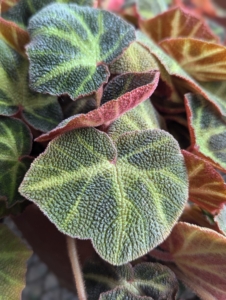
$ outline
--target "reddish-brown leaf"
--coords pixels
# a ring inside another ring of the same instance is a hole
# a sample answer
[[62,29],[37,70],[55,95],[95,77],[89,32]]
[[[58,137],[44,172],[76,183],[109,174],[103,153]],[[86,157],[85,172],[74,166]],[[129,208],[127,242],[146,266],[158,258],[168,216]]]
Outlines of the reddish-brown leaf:
[[214,169],[212,165],[208,163],[201,158],[195,155],[184,150],[181,150],[184,156],[189,178],[189,200],[190,200],[209,212],[213,214],[218,213],[223,206],[224,203],[226,203],[226,185],[221,175]]
[[[158,83],[159,77],[159,72],[149,72],[147,73],[141,73],[140,76],[147,76],[149,83],[142,85],[123,94],[118,97],[111,98],[114,93],[117,93],[117,86],[113,89],[109,89],[108,93],[104,93],[105,99],[108,101],[98,108],[89,112],[85,114],[81,114],[73,116],[63,121],[54,129],[47,133],[42,135],[35,140],[39,142],[50,140],[63,133],[69,131],[73,129],[85,127],[96,127],[102,125],[107,127],[116,119],[121,115],[127,111],[133,108],[143,101],[149,98],[155,90]],[[136,84],[139,84],[138,79]],[[124,75],[128,77],[128,74]],[[118,76],[124,76],[123,74]],[[106,98],[110,97],[110,99]]]
[[156,16],[156,17],[146,20],[140,20],[140,26],[141,30],[157,43],[164,39],[169,38],[175,38],[179,37],[194,38],[205,40],[211,42],[218,42],[219,40],[211,31],[205,23],[199,18],[188,11],[181,7],[174,7],[174,8]]
[[2,13],[6,11],[17,3],[19,0],[1,0],[0,2],[1,10],[0,10]]
[[194,290],[199,297],[204,300],[226,300],[226,257],[225,253],[226,245],[226,237],[210,229],[204,228],[186,223],[180,222],[175,225],[171,234],[161,246],[163,249],[169,252],[177,268],[174,267],[173,270],[180,280],[181,280],[193,290]]

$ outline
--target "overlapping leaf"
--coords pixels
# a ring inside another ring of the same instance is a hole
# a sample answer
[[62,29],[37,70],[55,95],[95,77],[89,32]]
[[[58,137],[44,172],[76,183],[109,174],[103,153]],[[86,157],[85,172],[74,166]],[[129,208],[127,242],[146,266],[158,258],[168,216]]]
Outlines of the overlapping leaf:
[[132,73],[118,76],[113,79],[106,87],[103,94],[102,102],[102,106],[85,114],[79,114],[68,118],[61,122],[56,128],[49,132],[37,138],[36,141],[44,141],[49,140],[63,133],[76,128],[89,127],[96,127],[104,124],[106,127],[121,115],[130,109],[136,106],[143,101],[150,97],[154,91],[158,83],[159,73],[151,72],[146,73],[138,74]]
[[109,66],[110,72],[112,74],[120,74],[128,72],[147,72],[153,70],[158,70],[158,65],[155,58],[150,53],[147,49],[138,43],[134,41],[126,50],[123,54],[122,56],[117,59]]
[[60,106],[57,101],[56,97],[49,96],[36,93],[29,89],[28,84],[28,61],[21,56],[1,40],[0,41],[0,115],[10,116],[14,115],[20,110],[24,119],[34,128],[45,132],[52,129],[62,120],[62,112]]
[[119,118],[112,123],[109,127],[107,132],[110,137],[115,141],[116,141],[119,136],[123,133],[140,130],[154,129],[164,127],[163,121],[160,117],[158,113],[155,109],[151,103],[149,99],[147,99],[147,100],[140,104],[138,106],[127,112]]
[[170,253],[177,268],[171,266],[177,277],[193,290],[202,300],[214,300],[212,299],[223,300],[226,298],[226,292],[225,288],[226,284],[226,258],[225,254],[226,242],[226,237],[210,229],[200,227],[186,223],[180,222],[175,225],[169,238],[164,243],[162,247]]
[[40,10],[46,6],[52,3],[74,3],[78,5],[85,6],[93,6],[93,0],[37,0],[39,1],[33,0],[19,0],[17,4],[10,9],[6,11],[3,15],[4,18],[11,20],[17,23],[20,27],[25,28],[28,24],[29,19]]
[[0,3],[0,12],[4,12],[8,10],[10,8],[14,6],[18,1],[19,0],[1,0]]
[[166,52],[168,54],[177,61],[184,70],[197,80],[202,81],[207,81],[226,80],[226,47],[220,45],[199,40],[190,38],[174,38],[161,41],[160,45]]
[[222,177],[211,165],[201,158],[193,154],[183,150],[182,152],[184,156],[189,178],[189,199],[193,202],[199,205],[199,206],[213,214],[218,213],[223,206],[226,201],[226,185]]
[[129,291],[124,288],[117,288],[109,292],[104,293],[100,295],[99,300],[124,300],[122,299],[131,300],[153,300],[153,298],[144,296],[137,296],[132,293],[128,292]]
[[221,169],[226,169],[226,123],[222,117],[214,107],[214,106],[207,102],[201,95],[191,94],[186,94],[185,101],[188,118],[189,131],[190,131],[192,147],[197,154],[203,156],[207,159],[217,167]]
[[194,38],[208,41],[209,42],[218,42],[218,38],[213,34],[205,23],[199,18],[191,14],[186,10],[181,7],[176,7],[161,14],[147,20],[140,20],[140,26],[141,30],[148,36],[157,43],[162,41],[163,39],[170,38],[184,37],[189,38]]
[[82,238],[90,238],[98,253],[105,259],[113,264],[122,264],[141,256],[160,243],[168,234],[181,213],[188,196],[187,177],[184,162],[177,143],[169,134],[161,130],[147,130],[128,133],[120,136],[115,145],[107,134],[92,128],[85,128],[68,132],[49,143],[46,151],[35,160],[27,174],[20,188],[21,195],[35,202],[56,226],[61,231],[71,236]]
[[0,263],[1,267],[0,278],[0,295],[2,299],[21,299],[21,293],[25,285],[26,262],[31,255],[31,251],[27,249],[27,247],[23,244],[21,240],[14,235],[5,225],[1,224],[0,227]]
[[95,92],[108,80],[109,74],[107,65],[119,56],[129,45],[135,38],[134,28],[112,13],[87,7],[82,7],[72,4],[52,4],[35,15],[31,20],[29,24],[29,30],[32,40],[27,49],[30,60],[30,85],[35,91],[59,95],[67,93],[73,99]]
[[98,300],[101,293],[109,291],[118,288],[122,289],[126,292],[138,296],[148,296],[152,299],[158,300],[160,299],[173,300],[178,288],[176,278],[169,268],[157,263],[142,263],[133,267],[129,264],[118,267],[115,267],[101,260],[97,260],[93,261],[89,261],[85,266],[83,270],[84,277],[89,300]]
[[214,220],[217,224],[219,228],[220,232],[222,232],[225,236],[226,234],[226,205],[224,205],[218,214],[214,218]]
[[23,209],[22,204],[23,203],[17,203],[11,207],[9,208],[7,207],[7,203],[2,196],[3,199],[2,200],[0,195],[0,219],[1,219],[7,216],[12,215],[17,215],[22,212]]
[[1,171],[0,178],[0,200],[7,200],[7,206],[9,207],[19,201],[23,201],[24,199],[18,192],[18,188],[31,162],[31,158],[27,157],[30,153],[31,149],[31,134],[29,130],[25,124],[19,120],[2,117],[0,117],[0,167]]

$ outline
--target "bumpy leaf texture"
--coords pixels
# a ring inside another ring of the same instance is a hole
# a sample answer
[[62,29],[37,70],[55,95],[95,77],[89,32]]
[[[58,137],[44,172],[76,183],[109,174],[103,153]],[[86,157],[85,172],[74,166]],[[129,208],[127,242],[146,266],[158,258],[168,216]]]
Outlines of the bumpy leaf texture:
[[40,208],[58,228],[61,231],[71,236],[81,238],[90,238],[98,253],[105,259],[113,264],[120,265],[141,256],[164,240],[181,213],[188,196],[187,177],[184,162],[177,142],[166,132],[158,129],[133,132],[121,135],[114,144],[107,134],[92,128],[74,130],[62,135],[50,142],[45,152],[36,159],[31,168],[25,177],[20,189],[21,194],[36,203]]
[[74,99],[90,94],[96,91],[106,83],[110,74],[107,65],[119,56],[130,44],[135,38],[135,33],[133,27],[117,16],[109,12],[87,7],[82,7],[72,4],[52,4],[36,14],[30,21],[28,29],[31,35],[31,43],[27,46],[27,51],[30,61],[30,85],[35,91],[56,95],[67,94]]
[[85,114],[78,114],[68,118],[63,121],[55,128],[49,132],[38,137],[35,141],[44,141],[49,140],[65,132],[78,128],[103,126],[107,127],[115,120],[127,111],[135,107],[140,103],[150,97],[155,90],[159,79],[159,72],[149,72],[147,73],[129,73],[115,77],[113,80],[109,82],[104,91],[100,107]]
[[31,255],[31,251],[27,249],[27,248],[20,239],[15,236],[4,224],[0,224],[0,263],[1,267],[0,278],[0,297],[3,299],[21,299],[21,293],[25,285],[26,262]]
[[45,132],[55,127],[62,119],[62,112],[56,97],[39,94],[29,89],[28,84],[28,61],[18,53],[7,45],[5,42],[0,39],[0,115],[8,116],[12,116],[21,111],[23,119],[34,128]]
[[144,296],[137,296],[132,293],[130,293],[127,289],[123,288],[117,288],[109,292],[104,293],[100,295],[99,300],[125,300],[123,299],[130,300],[153,300],[153,298]]
[[193,149],[195,153],[202,156],[209,161],[215,166],[221,169],[226,169],[226,154],[225,150],[226,144],[226,123],[224,119],[214,107],[214,106],[207,102],[201,95],[193,94],[186,94],[185,99],[185,103],[187,112],[189,129],[191,137],[191,141]]
[[171,268],[175,273],[179,279],[183,281],[188,286],[203,300],[226,300],[226,292],[225,288],[226,284],[226,258],[225,253],[226,241],[226,237],[210,229],[204,228],[186,223],[180,222],[175,225],[169,238],[164,243],[162,247],[170,253],[176,266],[176,267],[171,266]]
[[31,150],[31,145],[32,139],[30,131],[24,123],[17,119],[13,119],[4,117],[0,117],[0,167],[1,171],[0,176],[0,200],[7,201],[7,207],[10,207],[19,201],[23,201],[24,199],[18,192],[18,188],[25,174],[29,167],[31,160],[28,156]]
[[137,296],[148,296],[155,300],[174,300],[177,292],[178,286],[176,277],[170,269],[158,263],[142,263],[133,267],[129,264],[118,267],[114,267],[100,260],[94,260],[88,262],[84,267],[83,271],[89,300],[98,300],[100,294],[116,288],[120,288]]

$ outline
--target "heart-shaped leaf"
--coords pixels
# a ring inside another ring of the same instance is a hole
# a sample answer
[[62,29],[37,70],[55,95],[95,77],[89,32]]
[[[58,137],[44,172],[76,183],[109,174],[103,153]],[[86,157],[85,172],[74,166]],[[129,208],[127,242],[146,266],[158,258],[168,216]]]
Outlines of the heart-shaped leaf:
[[105,259],[113,264],[119,265],[132,260],[146,253],[152,248],[158,245],[169,233],[173,225],[181,214],[188,195],[187,176],[183,159],[178,144],[167,132],[160,130],[149,130],[127,133],[119,137],[114,145],[108,135],[93,128],[86,128],[71,131],[60,136],[48,144],[47,150],[36,159],[25,177],[20,189],[22,195],[35,202],[56,226],[61,231],[73,237],[92,239],[93,244],[99,254]]
[[148,36],[157,43],[165,39],[170,38],[184,37],[189,38],[194,38],[208,41],[209,42],[218,42],[218,38],[214,35],[208,27],[203,21],[203,20],[194,15],[190,13],[186,10],[181,7],[175,7],[171,9],[158,15],[153,18],[146,20],[140,20],[140,26],[141,30]]
[[181,150],[184,156],[189,178],[189,200],[199,205],[199,206],[213,214],[217,213],[223,208],[223,204],[226,203],[226,185],[222,177],[213,167],[213,166],[201,158],[195,155],[184,150]]
[[28,61],[7,45],[4,41],[0,40],[0,115],[11,116],[15,115],[18,111],[22,111],[22,115],[26,122],[34,128],[45,132],[55,127],[62,119],[62,112],[56,97],[49,96],[36,93],[29,89],[28,84]]
[[135,33],[133,27],[117,16],[109,12],[87,7],[82,7],[72,4],[52,4],[36,14],[31,20],[29,24],[29,31],[31,35],[31,43],[28,45],[27,50],[30,61],[30,86],[36,91],[55,95],[59,95],[67,93],[73,99],[95,92],[108,80],[109,74],[107,65],[119,56],[129,45],[135,38]]
[[22,291],[25,286],[26,262],[31,255],[31,251],[27,249],[23,242],[17,237],[4,225],[0,223],[0,263],[1,267],[0,278],[0,295],[2,299],[21,299],[21,295]]
[[170,266],[173,270],[179,279],[183,281],[188,286],[203,300],[214,300],[212,299],[222,300],[226,300],[226,292],[225,288],[226,284],[226,258],[225,254],[226,242],[226,237],[210,229],[204,228],[186,223],[180,222],[174,226],[171,234],[161,247],[166,250],[171,254],[174,263],[176,264],[177,268]]
[[173,300],[178,288],[177,280],[172,271],[167,267],[157,263],[142,263],[133,267],[129,264],[118,267],[115,267],[99,259],[97,260],[89,261],[85,266],[83,270],[84,277],[89,300],[98,300],[100,294],[116,288],[120,288],[137,296],[148,296],[155,300],[165,299],[168,300]]
[[120,300],[124,299],[129,300],[153,300],[153,298],[144,296],[137,296],[132,293],[130,293],[127,289],[123,288],[117,288],[109,292],[104,293],[100,295],[99,300]]
[[31,162],[31,158],[29,156],[31,149],[31,135],[30,131],[24,123],[17,119],[6,118],[4,117],[0,117],[0,167],[1,171],[0,178],[0,200],[7,200],[7,208],[19,201],[23,201],[24,199],[18,192],[18,188]]
[[199,81],[209,81],[226,80],[226,47],[217,44],[190,38],[176,38],[174,39],[168,39],[161,42],[160,41],[160,45],[166,52],[168,54],[177,61],[184,70],[194,78]]
[[216,109],[200,95],[192,94],[186,94],[185,99],[185,103],[187,112],[189,129],[191,137],[191,141],[194,152],[198,155],[202,156],[215,165],[213,166],[226,170],[226,123],[222,117]]
[[62,121],[56,128],[49,132],[38,137],[35,141],[44,141],[49,140],[63,133],[77,128],[88,127],[96,127],[102,125],[109,126],[115,119],[119,118],[122,114],[136,106],[143,101],[150,97],[154,91],[158,83],[159,73],[151,72],[146,73],[133,73],[121,75],[114,78],[105,88],[102,100],[103,105],[96,109],[84,114],[78,114]]

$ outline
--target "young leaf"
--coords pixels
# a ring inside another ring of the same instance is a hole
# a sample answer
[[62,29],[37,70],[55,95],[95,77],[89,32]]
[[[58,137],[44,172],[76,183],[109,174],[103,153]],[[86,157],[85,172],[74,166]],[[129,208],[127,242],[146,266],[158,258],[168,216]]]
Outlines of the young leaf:
[[125,288],[117,288],[109,292],[104,293],[100,295],[99,300],[124,300],[122,299],[131,300],[154,300],[153,298],[144,296],[137,296],[132,293],[131,293]]
[[108,126],[121,115],[134,107],[151,96],[157,86],[159,78],[159,72],[149,72],[147,73],[129,73],[115,77],[105,88],[102,100],[105,103],[98,108],[85,114],[79,114],[68,118],[63,121],[54,129],[47,133],[42,135],[35,140],[39,142],[50,140],[63,133],[77,128],[88,127],[96,127],[102,125]]
[[175,38],[173,39],[168,39],[161,42],[160,41],[160,45],[166,52],[168,54],[177,61],[184,70],[194,78],[199,81],[209,81],[226,80],[226,47],[217,44],[194,39],[190,38]]
[[11,48],[0,39],[0,115],[11,116],[15,115],[18,111],[22,111],[22,115],[26,122],[34,128],[45,132],[55,127],[62,119],[62,112],[60,106],[55,97],[38,94],[29,89],[28,84],[28,61]]
[[82,7],[72,4],[52,4],[36,14],[31,20],[28,29],[31,35],[31,42],[27,48],[28,55],[30,59],[30,85],[34,90],[44,93],[49,93],[53,95],[59,95],[67,93],[72,99],[75,99],[95,92],[107,82],[109,75],[107,64],[111,63],[115,59],[123,52],[135,38],[135,33],[133,27],[115,15],[109,12],[87,7]]
[[131,72],[147,72],[153,70],[158,70],[159,68],[155,58],[151,54],[147,49],[138,43],[134,41],[125,51],[122,56],[116,59],[113,63],[109,65],[109,69],[111,74],[119,74]]
[[135,296],[148,296],[156,300],[164,299],[169,300],[173,300],[177,292],[178,286],[176,278],[172,271],[168,268],[158,263],[142,263],[133,267],[129,264],[118,267],[115,267],[99,259],[90,261],[84,266],[83,272],[89,300],[98,300],[101,293],[117,288],[119,288],[131,293]]
[[178,278],[188,286],[203,300],[214,300],[212,299],[222,300],[226,300],[226,292],[225,288],[226,284],[226,258],[225,254],[226,242],[226,237],[210,229],[200,227],[186,223],[180,222],[174,226],[171,234],[161,247],[162,247],[170,253],[177,268],[171,267],[176,274]]
[[26,262],[31,255],[31,251],[27,249],[23,242],[18,238],[4,225],[0,223],[0,263],[1,267],[0,278],[0,295],[2,299],[21,299],[21,293],[25,285]]
[[224,205],[220,211],[219,214],[214,217],[214,220],[217,224],[219,228],[220,232],[222,232],[225,236],[226,234],[226,205]]
[[185,102],[188,118],[189,131],[190,131],[192,147],[197,154],[202,156],[209,161],[214,164],[215,167],[222,169],[226,169],[226,154],[225,150],[226,142],[226,124],[224,120],[217,110],[208,102],[200,95],[192,94],[185,94]]
[[0,117],[0,167],[1,171],[0,178],[0,200],[7,200],[7,207],[10,207],[19,201],[23,201],[24,199],[18,192],[18,188],[31,162],[31,158],[27,157],[30,153],[31,149],[31,135],[30,131],[24,123],[17,119],[6,118],[4,117]]
[[184,150],[181,150],[184,156],[189,178],[189,200],[190,200],[211,213],[214,214],[220,211],[226,201],[226,185],[222,177],[213,167],[213,166],[201,158],[195,155]]
[[177,142],[166,132],[158,129],[127,133],[119,137],[115,145],[106,133],[98,131],[93,128],[86,128],[71,131],[60,136],[48,144],[47,150],[36,159],[25,177],[20,189],[21,194],[37,204],[41,209],[57,227],[60,231],[71,236],[84,239],[90,238],[98,253],[105,259],[113,264],[119,265],[135,259],[146,253],[161,242],[169,233],[173,225],[181,214],[188,195],[187,176],[183,159]]
[[157,43],[158,43],[165,39],[170,38],[184,37],[189,38],[194,38],[208,41],[209,42],[218,42],[218,38],[214,35],[208,27],[202,20],[181,7],[175,7],[171,9],[158,15],[153,18],[146,20],[140,20],[140,26],[141,30],[148,36]]

